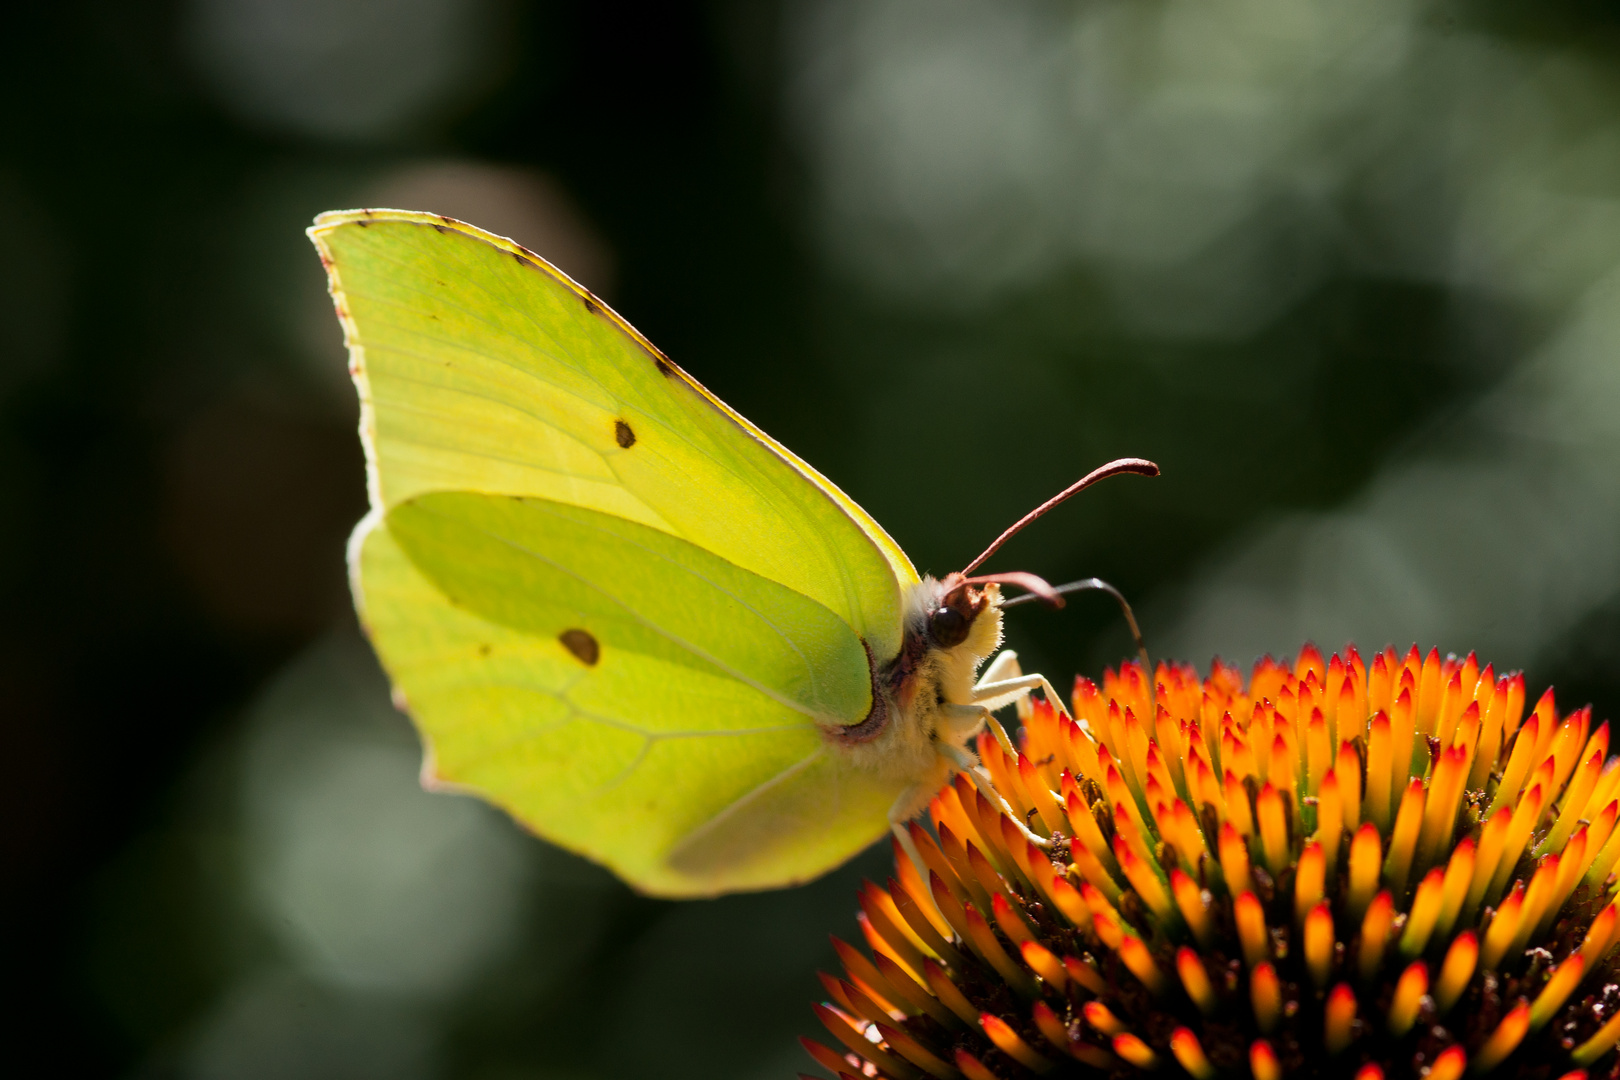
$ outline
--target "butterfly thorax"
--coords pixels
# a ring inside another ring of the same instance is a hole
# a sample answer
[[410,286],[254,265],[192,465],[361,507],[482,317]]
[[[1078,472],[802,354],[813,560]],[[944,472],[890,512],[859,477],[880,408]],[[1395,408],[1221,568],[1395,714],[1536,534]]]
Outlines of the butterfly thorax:
[[936,742],[943,739],[964,746],[967,740],[962,724],[944,722],[947,707],[971,705],[976,668],[999,646],[1002,628],[999,588],[993,584],[978,588],[953,581],[954,575],[942,581],[928,576],[909,588],[905,600],[902,645],[898,654],[886,663],[872,658],[872,705],[867,717],[857,724],[828,733],[830,742],[859,766],[888,774],[918,777],[938,770],[942,784],[949,770]]

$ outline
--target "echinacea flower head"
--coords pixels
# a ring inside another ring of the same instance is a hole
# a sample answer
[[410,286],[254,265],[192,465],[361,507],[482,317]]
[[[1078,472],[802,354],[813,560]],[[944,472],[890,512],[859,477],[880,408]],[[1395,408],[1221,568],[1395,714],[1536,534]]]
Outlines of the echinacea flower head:
[[977,743],[989,780],[958,774],[910,829],[918,860],[896,847],[895,877],[861,889],[859,923],[871,954],[835,940],[845,975],[822,977],[828,1000],[816,1008],[835,1045],[803,1040],[812,1057],[834,1076],[904,1080],[1015,1080],[1033,1075],[1348,1078],[1620,1078],[1620,976],[1610,948],[1620,943],[1620,907],[1612,874],[1620,857],[1620,758],[1609,764],[1608,723],[1593,726],[1589,707],[1560,715],[1550,689],[1527,711],[1524,677],[1466,659],[1388,649],[1365,662],[1352,646],[1328,659],[1308,644],[1293,665],[1263,659],[1248,677],[1219,661],[1202,681],[1190,666],[1160,664],[1151,681],[1135,663],[1075,685],[1071,717],[1040,700],[1024,705],[1016,744],[994,725]]

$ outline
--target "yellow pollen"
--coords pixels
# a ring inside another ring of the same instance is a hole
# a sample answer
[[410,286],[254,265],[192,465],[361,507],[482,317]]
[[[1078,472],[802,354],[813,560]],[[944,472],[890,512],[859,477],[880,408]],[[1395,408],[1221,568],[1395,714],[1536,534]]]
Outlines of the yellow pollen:
[[1127,1033],[1116,1036],[1113,1041],[1114,1052],[1121,1058],[1143,1070],[1151,1070],[1157,1067],[1157,1056],[1140,1038],[1133,1034]]
[[1019,944],[1020,952],[1027,966],[1055,990],[1061,993],[1067,986],[1068,978],[1063,965],[1056,955],[1036,941],[1026,941]]
[[1361,761],[1353,742],[1341,742],[1334,770],[1339,780],[1345,826],[1354,827],[1361,819]]
[[1466,988],[1474,972],[1479,954],[1476,934],[1470,930],[1457,935],[1448,949],[1434,988],[1434,994],[1437,1010],[1442,1014],[1447,1012]]
[[992,1042],[1004,1053],[1025,1067],[1037,1072],[1045,1072],[1051,1069],[1053,1062],[1038,1053],[1024,1041],[1010,1025],[992,1014],[985,1013],[980,1016],[980,1025]]
[[1494,875],[1495,869],[1503,853],[1513,813],[1509,808],[1503,807],[1495,812],[1486,823],[1481,832],[1476,851],[1475,863],[1463,909],[1463,917],[1471,922],[1480,908]]
[[1146,946],[1138,937],[1126,936],[1118,950],[1121,959],[1124,963],[1149,991],[1158,994],[1164,990],[1164,981]]
[[1195,1033],[1185,1027],[1178,1027],[1172,1033],[1169,1040],[1172,1053],[1185,1070],[1196,1080],[1214,1080],[1217,1074],[1216,1070],[1205,1053]]
[[1303,926],[1307,916],[1324,895],[1325,885],[1326,862],[1321,845],[1313,842],[1307,845],[1299,858],[1296,869],[1295,908],[1296,924]]
[[1590,1065],[1620,1041],[1620,1013],[1616,1013],[1586,1041],[1572,1051],[1571,1058],[1574,1064],[1581,1066]]
[[1198,942],[1207,947],[1214,939],[1215,929],[1209,914],[1206,895],[1186,873],[1177,867],[1170,875],[1172,892],[1182,917]]
[[1270,1043],[1264,1039],[1258,1039],[1250,1046],[1250,1070],[1254,1080],[1281,1080],[1282,1072],[1280,1063]]
[[1189,947],[1183,946],[1177,950],[1176,967],[1183,986],[1189,997],[1205,1015],[1211,1014],[1218,1008],[1219,1003],[1202,961],[1197,952]]
[[[1256,809],[1266,864],[1274,877],[1280,876],[1290,863],[1287,822],[1283,797],[1280,789],[1269,782],[1262,787],[1256,802]],[[1292,790],[1292,783],[1282,790]]]
[[1323,854],[1325,866],[1336,866],[1341,835],[1346,823],[1344,803],[1338,778],[1338,766],[1324,775],[1317,797],[1317,829],[1315,840]]
[[1531,1030],[1538,1030],[1547,1023],[1562,1005],[1581,980],[1585,967],[1582,957],[1578,953],[1569,957],[1554,970],[1544,987],[1531,1006],[1529,1024]]
[[1476,1071],[1484,1072],[1493,1068],[1509,1055],[1523,1039],[1530,1026],[1530,1004],[1521,1000],[1500,1022],[1494,1032],[1490,1035],[1474,1057],[1473,1066]]
[[1392,1035],[1401,1036],[1410,1030],[1415,1021],[1422,998],[1428,989],[1427,965],[1422,961],[1414,961],[1405,970],[1399,978],[1387,1015],[1388,1029]]
[[1348,984],[1340,983],[1334,987],[1327,999],[1325,1010],[1324,1042],[1329,1053],[1339,1054],[1350,1045],[1354,1034],[1353,1024],[1357,1010],[1356,996]]
[[1391,818],[1392,765],[1393,751],[1389,717],[1381,711],[1372,717],[1369,726],[1367,761],[1366,806],[1365,811],[1369,820],[1381,831],[1388,829]]
[[1392,896],[1388,889],[1380,892],[1369,905],[1362,923],[1359,958],[1359,970],[1363,981],[1371,980],[1381,965],[1395,915]]
[[1236,929],[1246,963],[1251,969],[1270,957],[1269,944],[1262,906],[1254,893],[1246,892],[1237,896],[1233,906]]
[[1351,844],[1348,872],[1350,881],[1347,899],[1347,915],[1353,921],[1361,919],[1378,886],[1381,867],[1381,837],[1378,827],[1371,821],[1360,826]]
[[1525,892],[1523,882],[1517,882],[1509,896],[1495,913],[1487,929],[1481,950],[1481,960],[1485,967],[1495,969],[1500,963],[1519,928]]
[[1399,946],[1400,955],[1409,960],[1423,953],[1436,924],[1441,910],[1444,872],[1437,868],[1427,874],[1417,888]]
[[1406,786],[1397,815],[1383,869],[1384,876],[1388,878],[1393,890],[1398,893],[1404,892],[1411,868],[1423,816],[1426,790],[1421,779],[1413,779]]
[[1218,840],[1220,862],[1226,886],[1232,895],[1254,891],[1247,848],[1240,832],[1229,823],[1221,827]]
[[1620,899],[1604,909],[1594,921],[1584,938],[1580,953],[1587,968],[1591,969],[1605,953],[1614,939],[1617,923],[1620,918]]
[[1120,1020],[1101,1002],[1091,1001],[1082,1006],[1082,1013],[1087,1023],[1101,1033],[1111,1036],[1116,1035],[1126,1030],[1126,1025]]
[[1442,937],[1449,935],[1462,908],[1474,871],[1476,846],[1473,839],[1465,837],[1457,844],[1448,862],[1443,876],[1441,905],[1434,932]]
[[1437,1055],[1428,1075],[1428,1080],[1460,1080],[1467,1065],[1467,1054],[1462,1046],[1454,1044]]
[[1335,939],[1335,929],[1330,903],[1324,900],[1318,903],[1306,916],[1304,928],[1304,954],[1313,982],[1318,989],[1325,988],[1331,972]]
[[1274,967],[1268,960],[1257,965],[1251,974],[1251,1002],[1259,1029],[1267,1034],[1276,1028],[1282,1013],[1282,1003],[1280,983]]

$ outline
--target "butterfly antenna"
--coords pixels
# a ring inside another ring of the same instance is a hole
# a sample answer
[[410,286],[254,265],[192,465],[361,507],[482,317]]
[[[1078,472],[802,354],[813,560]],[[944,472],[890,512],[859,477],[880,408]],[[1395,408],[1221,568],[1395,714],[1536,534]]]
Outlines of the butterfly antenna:
[[973,571],[987,560],[1008,540],[1048,512],[1068,499],[1096,483],[1111,476],[1128,473],[1157,477],[1160,471],[1155,463],[1141,458],[1121,458],[1099,467],[1025,515],[1006,530],[982,553],[960,572],[963,578],[971,577]]
[[950,576],[947,580],[947,585],[953,588],[963,586],[982,585],[991,583],[1012,585],[1028,590],[1028,595],[1020,599],[1038,598],[1057,608],[1064,607],[1064,602],[1060,592],[1038,575],[1027,572],[1007,572],[997,574],[963,577],[959,574]]
[[[1143,636],[1129,603],[1118,589],[1103,580],[1094,577],[1056,586],[1046,586],[1055,595],[1086,591],[1101,591],[1110,594],[1118,603],[1135,641],[1145,677],[1149,680],[1150,700],[1153,686],[1153,672]],[[1001,609],[1005,609],[1035,600],[1049,598],[1042,592],[1032,591],[1002,602]]]

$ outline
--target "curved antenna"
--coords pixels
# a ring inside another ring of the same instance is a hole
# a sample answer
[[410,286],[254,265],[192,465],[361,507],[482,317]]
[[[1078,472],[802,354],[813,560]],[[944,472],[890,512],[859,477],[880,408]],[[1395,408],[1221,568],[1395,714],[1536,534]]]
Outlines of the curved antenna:
[[1049,511],[1079,492],[1099,481],[1115,475],[1130,473],[1156,477],[1160,471],[1156,464],[1145,459],[1135,458],[1121,458],[1099,467],[1028,513],[1001,534],[988,548],[961,571],[962,577],[967,577],[998,550],[1006,541]]
[[[1121,609],[1136,643],[1143,668],[1144,676],[1148,681],[1150,703],[1153,699],[1154,675],[1143,636],[1129,604],[1120,591],[1110,584],[1098,578],[1093,577],[1054,587],[1048,586],[1055,595],[1085,591],[1103,591],[1114,597]],[[1051,601],[1044,594],[1033,591],[1000,603],[1002,610],[1038,599]]]
[[948,581],[953,590],[960,587],[993,583],[1014,585],[1029,590],[1020,600],[1039,598],[1056,608],[1064,607],[1064,602],[1060,592],[1039,576],[1028,572],[1008,572],[1006,573],[968,577],[952,576]]

